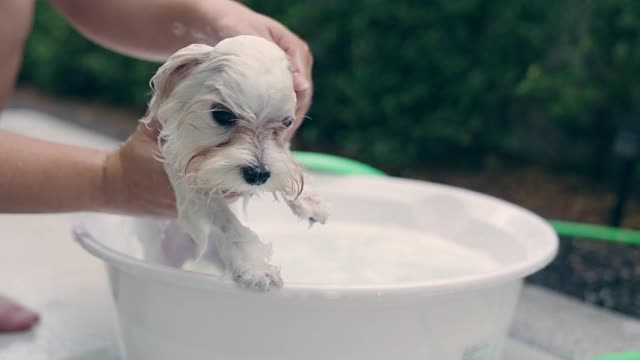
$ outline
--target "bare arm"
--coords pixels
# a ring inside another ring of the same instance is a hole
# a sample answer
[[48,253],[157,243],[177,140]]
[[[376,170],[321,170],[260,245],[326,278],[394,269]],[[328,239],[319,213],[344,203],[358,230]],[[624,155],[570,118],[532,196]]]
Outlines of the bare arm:
[[[175,198],[160,162],[152,157],[157,148],[155,135],[141,127],[118,150],[109,153],[83,148],[57,144],[28,138],[0,130],[0,212],[44,212],[89,210],[170,215],[175,215]],[[308,45],[275,20],[254,12],[243,5],[231,0],[117,0],[101,1],[71,0],[50,0],[86,37],[106,47],[129,55],[152,60],[163,60],[177,49],[195,42],[216,44],[221,39],[242,34],[261,36],[276,43],[288,54],[295,69],[294,84],[298,98],[298,127],[309,106],[311,98],[311,73],[312,59]],[[2,84],[13,78],[1,76]],[[17,67],[14,60],[11,70]],[[29,22],[31,7],[27,12]]]
[[78,211],[106,211],[139,214],[150,214],[166,216],[176,216],[175,196],[167,179],[162,164],[152,157],[158,149],[156,140],[157,130],[150,130],[141,125],[132,136],[115,151],[104,151],[43,141],[0,130],[0,213],[53,212]]
[[0,131],[0,191],[0,212],[46,212],[80,210],[98,210],[104,208],[104,202],[100,191],[102,167],[106,153],[95,150],[52,143],[22,136],[5,131]]
[[72,0],[50,0],[53,5],[84,35],[102,46],[131,56],[156,61],[163,61],[172,53],[185,46],[195,42],[204,42],[198,37],[204,34],[208,36],[207,42],[214,44],[220,40],[215,28],[219,19],[210,16],[209,12],[221,12],[220,6],[244,7],[239,4],[227,1],[187,0],[120,0],[98,1]]
[[102,46],[131,56],[149,60],[162,61],[179,49],[193,43],[203,43],[214,45],[222,39],[243,34],[260,36],[272,41],[282,48],[288,54],[294,69],[294,86],[298,99],[296,122],[289,136],[293,135],[301,123],[310,106],[312,94],[312,85],[311,72],[313,60],[310,50],[306,43],[280,23],[266,16],[257,13],[236,1],[228,0],[118,0],[98,1],[76,0],[50,0],[53,5],[83,34]]

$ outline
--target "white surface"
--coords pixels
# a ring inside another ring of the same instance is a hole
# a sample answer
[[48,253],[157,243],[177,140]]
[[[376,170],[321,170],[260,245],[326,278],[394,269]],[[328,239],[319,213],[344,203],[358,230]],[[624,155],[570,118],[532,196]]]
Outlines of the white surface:
[[[0,290],[32,306],[43,314],[43,321],[34,331],[15,335],[0,335],[0,360],[38,360],[42,359],[63,360],[114,360],[110,301],[105,277],[100,263],[85,253],[71,241],[68,215],[39,215],[35,216],[3,215],[0,219],[2,246],[0,253]],[[55,138],[76,143],[98,143],[104,146],[112,146],[109,141],[76,128],[70,131],[56,132],[65,127],[61,122],[54,126],[55,121],[31,112],[6,112],[0,120],[0,127],[6,126],[24,133],[49,138],[49,134],[57,134]],[[523,344],[513,344],[508,347],[507,359],[532,360],[553,359]],[[42,132],[42,123],[53,126],[53,130]],[[149,301],[147,306],[153,306],[155,302]]]
[[0,129],[8,130],[17,133],[34,137],[62,143],[97,148],[109,148],[114,147],[117,143],[112,139],[94,132],[63,121],[43,113],[25,109],[10,109],[0,113]]
[[0,291],[33,307],[42,314],[42,322],[30,333],[7,335],[0,335],[0,360],[53,360],[92,359],[79,356],[110,345],[113,337],[111,330],[110,297],[107,290],[103,266],[87,255],[71,240],[70,233],[69,215],[39,215],[35,216],[13,215],[1,215],[0,220],[2,235],[0,254]]
[[[593,359],[604,354],[632,352],[640,352],[640,320],[587,304],[578,302],[574,299],[562,294],[551,292],[543,288],[532,286],[528,286],[524,291],[511,331],[512,336],[521,339],[526,339],[527,344],[534,344],[565,359]],[[640,360],[639,356],[632,360]]]

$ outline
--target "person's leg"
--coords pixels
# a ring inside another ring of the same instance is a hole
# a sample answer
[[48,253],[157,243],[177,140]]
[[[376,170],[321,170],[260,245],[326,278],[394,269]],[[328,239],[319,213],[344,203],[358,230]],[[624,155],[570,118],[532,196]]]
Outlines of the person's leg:
[[5,332],[21,331],[28,329],[38,322],[39,318],[39,315],[33,311],[25,307],[2,295],[0,295],[0,333]]

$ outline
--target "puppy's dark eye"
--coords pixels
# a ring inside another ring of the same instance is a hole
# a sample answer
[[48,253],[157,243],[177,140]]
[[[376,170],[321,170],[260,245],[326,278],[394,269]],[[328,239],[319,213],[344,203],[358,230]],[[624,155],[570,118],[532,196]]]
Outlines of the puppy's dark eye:
[[227,109],[219,106],[213,105],[211,111],[211,115],[213,120],[221,126],[228,127],[235,125],[236,121],[237,121],[237,117],[234,113]]
[[291,126],[293,123],[293,118],[285,118],[282,122],[283,126],[287,127],[287,128]]

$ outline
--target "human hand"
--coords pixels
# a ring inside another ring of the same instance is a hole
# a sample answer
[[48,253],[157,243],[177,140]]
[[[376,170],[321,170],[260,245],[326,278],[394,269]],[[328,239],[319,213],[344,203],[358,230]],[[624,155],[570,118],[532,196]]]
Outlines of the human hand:
[[[149,124],[139,123],[134,133],[117,149],[107,154],[103,166],[102,186],[103,210],[107,210],[134,214],[151,215],[166,217],[175,217],[177,213],[175,195],[160,158],[160,151],[157,140],[160,133],[159,121],[153,120]],[[238,195],[232,194],[224,197],[228,204],[238,200]]]
[[127,213],[175,217],[176,211],[175,195],[167,176],[162,163],[156,158],[159,153],[157,139],[159,132],[156,122],[152,122],[148,128],[145,124],[140,123],[133,134],[117,149],[107,155],[103,168],[103,196],[106,209]]
[[84,35],[104,47],[132,56],[149,60],[162,61],[179,49],[194,43],[203,43],[213,46],[223,39],[239,35],[253,35],[260,36],[275,43],[287,53],[294,71],[294,87],[297,97],[296,121],[288,133],[289,139],[302,122],[311,104],[312,92],[312,79],[311,72],[313,59],[307,44],[284,26],[273,19],[255,12],[239,2],[231,0],[169,0],[165,1],[149,0],[114,0],[98,2],[91,2],[80,0],[51,0],[55,7]]
[[202,10],[214,27],[212,36],[216,42],[226,38],[241,35],[253,35],[262,37],[275,43],[286,52],[293,68],[294,89],[297,97],[296,120],[287,135],[290,140],[302,122],[310,107],[313,93],[312,74],[313,57],[309,47],[305,42],[280,23],[271,18],[255,12],[245,6],[234,1],[219,1],[217,2],[206,2],[206,8]]

